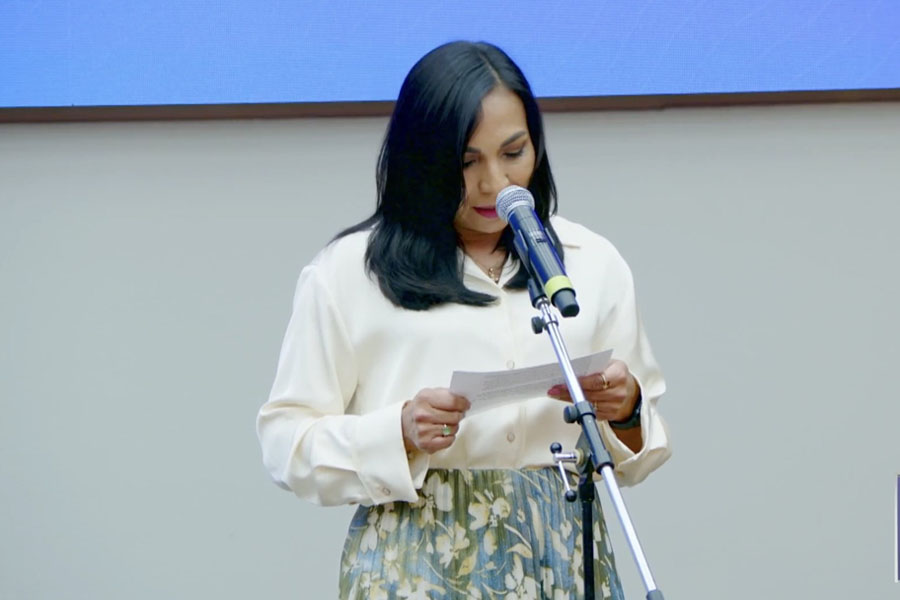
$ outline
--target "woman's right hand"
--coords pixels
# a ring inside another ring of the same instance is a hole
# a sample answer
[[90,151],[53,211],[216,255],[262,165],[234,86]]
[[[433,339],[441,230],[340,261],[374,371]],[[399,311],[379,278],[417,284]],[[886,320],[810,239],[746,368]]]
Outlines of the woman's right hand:
[[[406,451],[419,450],[430,454],[449,447],[455,441],[460,422],[471,405],[465,397],[453,394],[446,388],[426,388],[419,391],[413,399],[404,403],[401,413],[402,430]],[[449,434],[445,435],[445,426],[449,429]]]

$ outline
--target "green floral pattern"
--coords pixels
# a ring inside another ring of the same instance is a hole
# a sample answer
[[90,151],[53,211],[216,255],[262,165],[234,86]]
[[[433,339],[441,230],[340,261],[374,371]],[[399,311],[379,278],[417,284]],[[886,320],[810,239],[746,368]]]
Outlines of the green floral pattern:
[[[580,504],[565,502],[558,470],[544,468],[523,470],[430,470],[415,503],[395,503],[359,508],[351,523],[341,562],[340,598],[348,600],[429,599],[471,598],[481,600],[515,600],[584,598]],[[595,598],[622,600],[622,593],[599,502],[595,504]]]

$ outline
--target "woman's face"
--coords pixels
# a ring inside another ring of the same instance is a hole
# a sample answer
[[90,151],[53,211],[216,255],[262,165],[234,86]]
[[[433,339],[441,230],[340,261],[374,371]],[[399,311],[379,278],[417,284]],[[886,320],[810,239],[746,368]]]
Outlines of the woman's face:
[[524,107],[518,96],[502,86],[498,86],[485,96],[481,104],[481,118],[467,144],[463,159],[463,172],[465,187],[465,198],[454,219],[454,227],[461,236],[485,234],[499,234],[507,224],[497,216],[495,208],[496,198],[499,192],[508,185],[528,186],[535,166],[535,151],[529,135]]

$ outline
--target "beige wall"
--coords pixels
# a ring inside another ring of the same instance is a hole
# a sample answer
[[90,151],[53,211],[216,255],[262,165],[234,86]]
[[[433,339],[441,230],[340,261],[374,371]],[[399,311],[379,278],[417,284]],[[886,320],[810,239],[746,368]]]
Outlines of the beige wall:
[[[334,231],[367,215],[373,205],[373,166],[385,119],[0,125],[0,507],[0,598],[333,598],[340,550],[349,510],[310,507],[266,481],[253,429],[255,412],[268,391],[297,273]],[[561,193],[561,212],[603,233],[616,243],[634,270],[644,317],[671,390],[661,404],[675,438],[674,457],[660,472],[625,494],[660,586],[668,598],[885,598],[893,595],[894,489],[900,466],[900,404],[893,379],[898,363],[900,131],[900,103],[887,103],[549,115],[547,119],[550,155]],[[612,514],[607,514],[630,597],[644,597]]]

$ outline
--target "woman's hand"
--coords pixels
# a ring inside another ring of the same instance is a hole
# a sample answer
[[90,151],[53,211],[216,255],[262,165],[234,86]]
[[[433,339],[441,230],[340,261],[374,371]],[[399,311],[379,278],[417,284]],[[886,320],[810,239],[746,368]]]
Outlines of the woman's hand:
[[407,451],[420,450],[430,454],[449,447],[455,441],[461,420],[471,405],[465,397],[452,394],[447,388],[427,388],[419,391],[413,399],[404,403],[401,413],[401,419],[404,442]]
[[[631,415],[638,398],[639,388],[634,378],[630,373],[625,363],[619,360],[612,360],[605,370],[601,373],[594,373],[579,378],[586,400],[592,404],[598,419],[618,421],[625,420]],[[560,384],[548,389],[548,396],[562,400],[573,401],[565,384]]]

